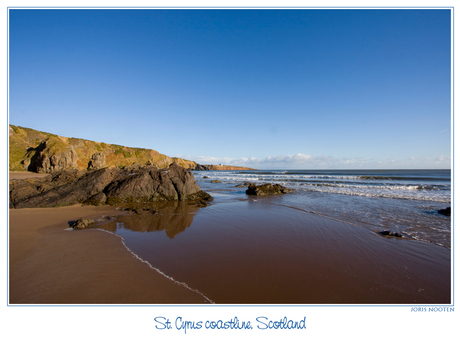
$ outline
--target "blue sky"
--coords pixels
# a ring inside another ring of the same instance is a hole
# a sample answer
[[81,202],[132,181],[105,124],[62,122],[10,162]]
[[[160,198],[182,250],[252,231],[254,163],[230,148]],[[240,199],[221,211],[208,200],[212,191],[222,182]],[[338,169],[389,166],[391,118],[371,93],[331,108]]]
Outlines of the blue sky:
[[193,9],[173,10],[32,10],[10,9],[9,14],[9,123],[66,136],[136,147],[151,148],[170,156],[178,156],[204,164],[222,163],[260,168],[451,168],[451,14],[449,10],[346,10],[288,9],[204,10]]

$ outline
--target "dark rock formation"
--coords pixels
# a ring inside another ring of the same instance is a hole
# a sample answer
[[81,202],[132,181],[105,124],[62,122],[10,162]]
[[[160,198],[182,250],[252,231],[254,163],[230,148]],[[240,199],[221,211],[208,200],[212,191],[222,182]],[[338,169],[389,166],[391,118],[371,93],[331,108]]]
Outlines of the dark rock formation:
[[86,218],[82,218],[77,220],[69,227],[72,227],[74,229],[83,229],[87,228],[93,224],[94,224],[94,220],[92,219]]
[[25,201],[39,195],[45,195],[45,193],[57,187],[74,182],[84,174],[84,172],[75,170],[70,170],[66,171],[56,172],[44,178],[40,179],[14,180],[10,180],[9,184],[10,196],[10,208],[14,207],[18,202]]
[[103,153],[99,152],[92,154],[91,158],[88,164],[88,170],[93,170],[100,169],[106,167],[106,163],[105,156]]
[[138,166],[121,170],[115,166],[87,172],[74,170],[59,172],[45,179],[29,180],[18,180],[10,182],[10,207],[19,208],[46,207],[53,207],[71,205],[81,203],[99,205],[106,203],[113,205],[117,205],[125,203],[136,203],[162,201],[212,201],[212,197],[201,189],[195,181],[192,173],[174,163],[169,166],[168,171],[160,170],[153,166]]
[[384,236],[398,237],[402,237],[402,235],[400,233],[388,231],[389,230],[384,230],[386,231],[381,231],[377,233]]
[[92,196],[83,202],[83,204],[98,206],[103,205],[107,200],[107,198],[103,191]]
[[221,183],[221,180],[211,180],[211,183]]
[[114,180],[119,174],[120,170],[114,166],[87,173],[80,176],[76,172],[73,176],[66,172],[60,175],[64,178],[49,182],[46,190],[36,195],[31,196],[26,199],[11,199],[14,194],[14,190],[10,192],[10,203],[16,208],[52,207],[65,206],[84,202],[90,198],[102,192],[108,184]]
[[159,171],[154,168],[147,168],[137,173],[131,173],[127,176],[122,176],[108,185],[106,189],[107,202],[110,204],[129,203],[135,203],[151,201],[163,201],[178,200],[178,195],[167,173],[163,171]]
[[201,190],[197,183],[195,182],[193,174],[186,170],[182,167],[175,163],[170,165],[168,172],[169,172],[169,176],[178,194],[179,199],[177,200],[184,201],[189,199],[187,197],[201,191]]
[[209,179],[209,176],[203,176],[203,179]]
[[294,192],[294,190],[292,189],[287,188],[278,184],[273,185],[269,183],[266,184],[257,186],[256,184],[250,184],[247,190],[246,189],[246,194],[250,195],[254,195],[261,196],[265,195],[284,194]]
[[149,162],[145,165],[144,166],[138,163],[135,162],[130,165],[126,166],[123,167],[123,172],[130,174],[134,174],[137,173],[145,167],[149,167],[155,169],[157,169],[157,167]]
[[438,213],[446,216],[451,216],[451,207],[446,207],[448,208],[438,210]]

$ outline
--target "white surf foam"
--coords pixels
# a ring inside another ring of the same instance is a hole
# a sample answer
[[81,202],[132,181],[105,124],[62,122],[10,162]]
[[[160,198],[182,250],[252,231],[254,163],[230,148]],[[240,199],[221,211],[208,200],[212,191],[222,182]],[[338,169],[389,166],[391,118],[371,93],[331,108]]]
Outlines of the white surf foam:
[[103,229],[94,229],[97,230],[102,231],[111,234],[120,238],[122,243],[127,250],[137,259],[146,264],[152,269],[154,270],[163,276],[172,281],[178,285],[182,286],[189,290],[199,294],[200,295],[207,301],[210,303],[215,304],[214,302],[201,292],[199,290],[195,289],[192,288],[185,283],[183,282],[178,281],[171,277],[166,274],[157,268],[153,266],[147,261],[143,259],[140,257],[129,248],[126,244],[124,240],[124,238],[117,234]]

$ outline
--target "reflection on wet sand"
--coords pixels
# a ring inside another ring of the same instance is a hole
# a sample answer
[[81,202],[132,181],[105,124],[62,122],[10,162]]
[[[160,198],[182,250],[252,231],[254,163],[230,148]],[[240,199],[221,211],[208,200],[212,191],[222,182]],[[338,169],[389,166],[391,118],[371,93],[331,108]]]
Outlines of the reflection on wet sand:
[[[130,217],[123,228],[117,228],[116,233],[123,237],[127,246],[141,258],[168,275],[199,291],[215,302],[225,304],[379,304],[450,303],[450,250],[432,244],[401,239],[385,238],[368,230],[294,209],[266,203],[268,199],[258,199],[253,201],[236,201],[214,204],[194,214],[188,206],[178,206],[161,212],[162,216],[146,216],[137,224],[136,216]],[[160,232],[141,233],[127,230],[128,226],[138,230],[165,230],[169,238]],[[171,240],[171,236],[187,229],[184,233]]]
[[198,211],[201,207],[183,202],[164,204],[149,210],[138,209],[136,214],[120,216],[106,224],[104,228],[120,235],[127,247],[158,270],[198,291],[216,303],[227,304],[380,304],[450,303],[450,288],[450,250],[433,244],[395,238],[385,238],[366,229],[347,224],[296,209],[270,203],[270,198],[240,201],[221,201]]
[[185,231],[192,223],[195,214],[201,207],[198,205],[185,202],[166,202],[154,204],[154,207],[159,211],[156,213],[149,212],[137,214],[122,215],[113,220],[98,227],[115,233],[118,228],[123,228],[138,232],[144,232],[165,231],[166,235],[172,239],[178,234]]

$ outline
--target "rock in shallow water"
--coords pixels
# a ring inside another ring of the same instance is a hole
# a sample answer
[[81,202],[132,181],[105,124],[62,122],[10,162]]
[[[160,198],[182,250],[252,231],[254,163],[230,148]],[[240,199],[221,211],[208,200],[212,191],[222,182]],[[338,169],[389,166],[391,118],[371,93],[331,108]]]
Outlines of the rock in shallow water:
[[438,210],[438,213],[446,216],[451,216],[451,207],[446,207],[448,208]]
[[395,232],[392,232],[387,230],[385,231],[381,231],[377,233],[384,236],[398,237],[402,237],[403,236],[399,233]]
[[251,195],[255,195],[260,196],[267,195],[282,194],[291,193],[295,191],[278,184],[273,185],[269,183],[266,184],[257,186],[256,184],[250,184],[247,190],[246,189],[246,194]]
[[92,219],[86,218],[82,218],[77,220],[69,227],[72,227],[74,229],[84,229],[94,224],[94,220]]

